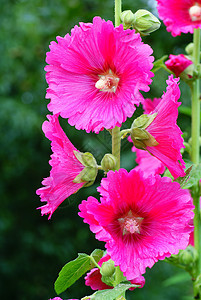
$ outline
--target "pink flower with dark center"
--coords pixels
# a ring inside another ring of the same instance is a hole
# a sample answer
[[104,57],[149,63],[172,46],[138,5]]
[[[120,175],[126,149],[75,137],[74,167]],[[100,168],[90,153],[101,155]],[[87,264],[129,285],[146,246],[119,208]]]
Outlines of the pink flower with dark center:
[[[101,280],[102,276],[99,269],[98,268],[95,268],[90,271],[90,273],[89,271],[85,277],[85,285],[90,286],[92,290],[97,290],[112,289],[113,287],[106,284]],[[144,286],[145,282],[145,280],[143,276],[140,276],[132,280],[131,281],[132,284],[140,285],[140,289],[141,288]],[[105,255],[98,263],[101,268],[102,264],[110,259],[110,257],[109,255]],[[129,290],[133,290],[135,288],[132,288]]]
[[[178,54],[180,55],[170,55],[169,58],[170,59],[165,62],[166,67],[174,73],[177,78],[187,67],[194,63],[182,54]],[[189,76],[190,78],[190,75]]]
[[58,119],[58,114],[53,116],[49,115],[47,117],[49,121],[44,121],[42,128],[45,135],[51,142],[51,146],[53,154],[51,155],[51,159],[49,162],[52,168],[50,172],[50,176],[44,179],[41,183],[45,186],[36,191],[37,195],[40,195],[42,202],[47,202],[47,204],[41,207],[40,207],[42,215],[49,214],[49,220],[53,213],[62,202],[68,197],[72,194],[78,191],[86,182],[78,183],[74,183],[73,181],[76,177],[84,168],[82,164],[75,156],[73,151],[77,150],[69,140],[60,126]]
[[194,29],[197,28],[201,28],[201,0],[176,0],[178,1],[172,0],[157,0],[158,6],[157,6],[159,14],[159,16],[167,27],[167,31],[171,32],[172,36],[177,36],[181,34],[182,33],[189,33],[187,32],[193,33]]
[[188,246],[189,237],[192,227],[188,224],[193,216],[193,207],[191,198],[186,190],[180,188],[179,184],[166,177],[162,178],[158,175],[145,178],[141,172],[132,169],[129,173],[123,169],[117,171],[109,171],[106,178],[102,179],[101,185],[98,189],[102,197],[99,201],[93,197],[89,197],[87,201],[83,201],[79,207],[80,211],[79,215],[90,225],[90,229],[95,233],[98,240],[105,241],[108,254],[114,262],[115,266],[119,266],[125,277],[130,280],[139,276],[145,272],[146,267],[152,267],[158,260],[178,253],[180,249],[184,249]]
[[57,43],[51,41],[50,50],[47,54],[46,78],[49,85],[46,97],[52,99],[48,105],[48,109],[54,113],[58,113],[63,117],[68,119],[69,123],[79,129],[83,129],[88,132],[93,131],[97,133],[105,128],[110,129],[120,125],[125,121],[127,117],[131,117],[135,110],[135,105],[139,105],[140,100],[143,98],[139,91],[148,91],[153,74],[151,71],[153,64],[152,49],[141,41],[141,37],[132,30],[124,30],[122,24],[118,27],[114,28],[112,22],[103,20],[99,17],[94,17],[93,24],[87,23],[88,24],[80,23],[80,27],[76,26],[71,32],[71,37],[68,33],[64,38],[57,36]]
[[146,150],[158,159],[167,167],[174,178],[181,176],[185,176],[184,167],[185,169],[185,164],[183,160],[180,152],[181,148],[184,148],[183,142],[182,133],[180,129],[176,123],[178,115],[178,106],[182,103],[177,101],[180,96],[180,90],[177,83],[179,79],[175,78],[174,79],[172,74],[167,81],[167,85],[166,93],[164,93],[161,100],[154,110],[149,114],[157,113],[156,117],[152,122],[146,129],[155,139],[159,144],[155,146],[146,146]]

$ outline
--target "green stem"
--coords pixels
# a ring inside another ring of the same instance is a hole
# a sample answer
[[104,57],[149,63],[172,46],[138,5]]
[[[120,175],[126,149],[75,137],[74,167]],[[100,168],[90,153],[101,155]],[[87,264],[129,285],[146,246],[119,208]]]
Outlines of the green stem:
[[112,153],[117,159],[116,171],[117,170],[119,170],[120,166],[120,155],[121,139],[120,128],[118,127],[114,127],[116,128],[112,129]]
[[120,16],[122,11],[121,9],[122,3],[121,5],[121,0],[115,0],[115,27],[119,26],[121,24],[121,20]]
[[[200,80],[196,79],[193,83],[191,88],[192,94],[192,146],[191,157],[192,161],[195,165],[199,164],[200,152],[199,153],[200,147],[199,143],[200,131]],[[195,249],[197,250],[198,256],[197,266],[196,273],[197,278],[201,273],[201,222],[200,211],[199,182],[196,182],[191,191],[192,192],[193,202],[195,207],[194,212],[194,239]],[[194,29],[193,41],[194,43],[194,51],[193,55],[195,68],[198,71],[200,60],[200,29]],[[201,295],[197,290],[194,283],[194,297],[197,299],[201,299]]]
[[[112,153],[117,159],[117,164],[116,169],[117,171],[120,167],[120,153],[121,141],[120,128],[118,127],[114,127],[116,128],[112,129]],[[121,14],[121,0],[115,0],[115,27],[119,26],[121,22],[120,16]]]

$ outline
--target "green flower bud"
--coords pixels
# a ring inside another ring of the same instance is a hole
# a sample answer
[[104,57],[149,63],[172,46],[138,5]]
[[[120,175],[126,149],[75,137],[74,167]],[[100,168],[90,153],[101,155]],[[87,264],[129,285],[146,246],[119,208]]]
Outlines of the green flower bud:
[[131,27],[133,22],[134,22],[135,17],[131,10],[126,10],[122,12],[120,16],[121,19],[123,23],[124,29],[127,29]]
[[189,245],[185,250],[181,250],[179,253],[179,263],[183,265],[189,266],[193,264],[197,259],[197,252],[195,248],[193,246]]
[[185,48],[186,53],[189,55],[193,55],[194,45],[194,43],[189,43]]
[[115,170],[116,168],[117,161],[116,157],[111,154],[105,154],[102,160],[101,161],[101,165],[103,170],[107,172],[110,170]]
[[100,272],[102,276],[106,276],[110,277],[114,274],[115,270],[114,261],[113,262],[110,258],[108,261],[102,263],[101,269]]
[[82,165],[86,167],[77,175],[73,181],[75,183],[79,183],[86,182],[84,186],[86,187],[92,185],[96,178],[98,171],[98,167],[95,159],[92,154],[88,152],[84,153],[78,151],[74,151],[74,153],[76,157],[82,164]]
[[142,9],[140,9],[134,14],[135,18],[134,23],[133,21],[133,26],[136,31],[145,36],[151,34],[149,33],[153,32],[159,28],[161,24],[160,22],[153,14],[146,10]]

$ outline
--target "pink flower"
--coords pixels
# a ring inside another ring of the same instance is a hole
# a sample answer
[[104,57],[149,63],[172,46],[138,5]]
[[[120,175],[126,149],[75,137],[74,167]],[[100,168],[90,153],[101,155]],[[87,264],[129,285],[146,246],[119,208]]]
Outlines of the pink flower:
[[181,31],[183,33],[189,33],[187,32],[193,33],[194,29],[197,28],[201,28],[201,0],[180,0],[174,1],[176,0],[157,0],[158,4],[158,10],[160,18],[162,19],[164,23],[167,27],[167,31],[171,32],[173,36],[181,35]]
[[167,87],[166,93],[164,93],[161,100],[154,110],[149,114],[157,113],[157,115],[150,125],[146,129],[155,139],[159,144],[155,146],[146,146],[146,150],[161,161],[169,170],[173,177],[176,178],[180,176],[185,176],[184,167],[185,169],[185,164],[183,160],[180,152],[181,148],[184,148],[183,142],[182,133],[176,122],[178,115],[178,107],[181,103],[176,101],[180,98],[180,91],[177,83],[179,79],[175,78],[175,80],[172,74],[167,81],[168,86]]
[[[194,63],[182,54],[178,54],[180,55],[170,55],[169,58],[170,59],[165,62],[166,67],[173,72],[176,76],[177,77],[189,66]],[[191,76],[189,75],[189,77],[193,77]]]
[[102,196],[100,202],[92,196],[83,201],[79,207],[80,211],[79,215],[84,218],[84,222],[89,224],[91,230],[95,233],[98,240],[106,242],[107,253],[124,274],[128,280],[135,278],[145,272],[146,267],[152,267],[158,260],[178,253],[179,249],[184,249],[188,246],[189,235],[192,230],[188,223],[193,218],[193,207],[191,198],[186,190],[180,188],[179,184],[166,177],[162,178],[158,175],[145,178],[141,172],[132,169],[129,173],[123,169],[117,171],[109,171],[106,178],[102,179],[101,185],[98,190]]
[[49,162],[52,167],[50,173],[50,177],[45,178],[42,182],[44,186],[36,191],[37,195],[40,195],[42,202],[47,202],[47,204],[41,207],[40,207],[42,215],[49,214],[49,220],[53,213],[62,202],[68,197],[72,194],[78,191],[86,182],[78,183],[74,183],[73,181],[76,177],[84,168],[82,164],[75,156],[73,151],[77,150],[69,140],[60,126],[58,119],[58,115],[48,115],[47,117],[49,121],[44,121],[42,128],[44,132],[46,137],[51,141],[51,146],[53,154],[51,155],[51,159]]
[[148,91],[153,74],[151,71],[153,58],[151,55],[153,51],[150,47],[142,42],[139,34],[135,34],[133,30],[124,30],[122,24],[118,27],[114,28],[112,22],[103,20],[99,17],[95,17],[92,23],[80,23],[80,27],[75,26],[71,33],[71,37],[68,33],[64,38],[57,36],[57,43],[51,41],[50,50],[47,54],[47,60],[48,65],[44,68],[47,72],[46,77],[49,86],[46,97],[52,99],[48,105],[48,109],[54,113],[58,113],[63,117],[68,119],[70,125],[74,125],[78,129],[84,129],[88,132],[93,131],[97,133],[104,128],[110,129],[120,125],[125,121],[127,117],[131,117],[135,109],[134,105],[138,105],[142,97],[138,90]]
[[[113,287],[106,284],[101,280],[102,277],[99,269],[98,268],[95,268],[90,271],[90,273],[89,271],[85,277],[85,285],[90,286],[92,290],[97,290],[112,289]],[[145,280],[143,276],[140,276],[132,280],[131,281],[132,284],[140,285],[140,289],[141,288],[144,286],[145,282]],[[105,255],[99,262],[99,266],[102,266],[102,264],[110,259],[110,257],[109,255]],[[132,288],[129,290],[133,290],[135,288]]]

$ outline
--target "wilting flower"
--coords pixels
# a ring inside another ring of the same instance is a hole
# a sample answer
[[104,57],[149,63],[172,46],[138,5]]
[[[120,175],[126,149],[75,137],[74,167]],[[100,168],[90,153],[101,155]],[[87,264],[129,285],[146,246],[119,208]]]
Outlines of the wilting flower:
[[[161,100],[154,110],[148,114],[148,118],[153,118],[153,120],[145,129],[150,138],[146,140],[142,140],[143,144],[143,148],[145,149],[158,159],[167,167],[174,178],[181,176],[185,176],[184,167],[185,169],[185,164],[182,158],[181,151],[180,153],[181,148],[184,148],[183,142],[182,133],[180,129],[176,123],[178,115],[178,107],[181,103],[176,101],[180,98],[180,90],[177,83],[179,79],[175,78],[174,79],[172,74],[167,81],[167,88],[166,93],[164,93]],[[131,134],[131,136],[135,146],[137,147],[134,139]]]
[[[90,271],[90,273],[89,271],[85,277],[85,285],[90,286],[92,290],[97,290],[112,289],[113,287],[106,284],[101,280],[102,276],[99,269],[98,268],[95,268]],[[140,286],[141,289],[144,286],[145,282],[145,280],[143,276],[138,276],[138,277],[132,280],[131,281],[132,284],[135,284]],[[101,267],[103,263],[108,261],[110,258],[110,256],[109,255],[105,255],[98,263],[100,267]],[[131,290],[135,289],[133,288],[129,289]]]
[[[189,66],[193,64],[193,62],[184,55],[182,54],[178,54],[180,55],[170,55],[168,60],[165,63],[166,67],[173,72],[176,76],[176,77],[180,76],[180,74],[184,72]],[[192,77],[192,74],[187,74],[189,78]]]
[[157,9],[158,7],[159,16],[167,27],[167,31],[171,32],[173,36],[181,35],[181,31],[183,33],[189,33],[187,32],[193,33],[194,29],[197,28],[201,28],[201,0],[176,0],[178,1],[172,0],[157,0],[158,4]]
[[140,35],[129,29],[123,31],[123,25],[114,28],[112,22],[103,20],[99,17],[95,17],[92,23],[80,23],[80,27],[75,26],[71,33],[71,37],[68,33],[64,38],[57,36],[57,43],[51,41],[50,50],[47,54],[46,78],[49,85],[46,97],[52,99],[48,105],[48,109],[55,114],[58,113],[63,117],[68,119],[69,123],[79,129],[84,129],[88,132],[93,131],[97,133],[104,128],[109,129],[119,126],[125,121],[127,117],[131,117],[135,109],[134,105],[138,105],[142,97],[138,90],[148,91],[153,73],[151,73],[153,57],[149,55],[153,52],[149,45],[144,44],[141,40]]
[[91,231],[95,233],[98,240],[106,242],[107,253],[124,274],[128,280],[135,278],[145,272],[146,267],[152,267],[159,259],[163,259],[179,252],[179,249],[184,249],[188,246],[189,235],[192,230],[188,223],[193,218],[193,207],[191,198],[186,190],[180,188],[180,185],[176,182],[172,182],[170,178],[162,177],[158,175],[145,178],[142,173],[134,169],[129,172],[121,168],[119,171],[109,171],[106,178],[102,179],[101,185],[98,189],[101,195],[100,202],[92,196],[82,202],[79,207],[80,211],[79,215],[84,218],[84,222],[89,224]]
[[87,181],[79,182],[75,181],[76,177],[85,169],[85,165],[78,160],[75,153],[80,153],[73,145],[67,137],[61,127],[58,120],[58,114],[53,116],[49,115],[47,116],[49,121],[44,121],[42,128],[46,136],[51,142],[51,146],[53,154],[51,155],[51,159],[49,162],[52,167],[49,177],[45,178],[42,182],[44,186],[36,191],[37,195],[40,195],[42,202],[47,202],[47,204],[41,207],[41,215],[49,214],[49,220],[53,213],[62,202],[68,197],[72,194],[76,192],[87,183]]

